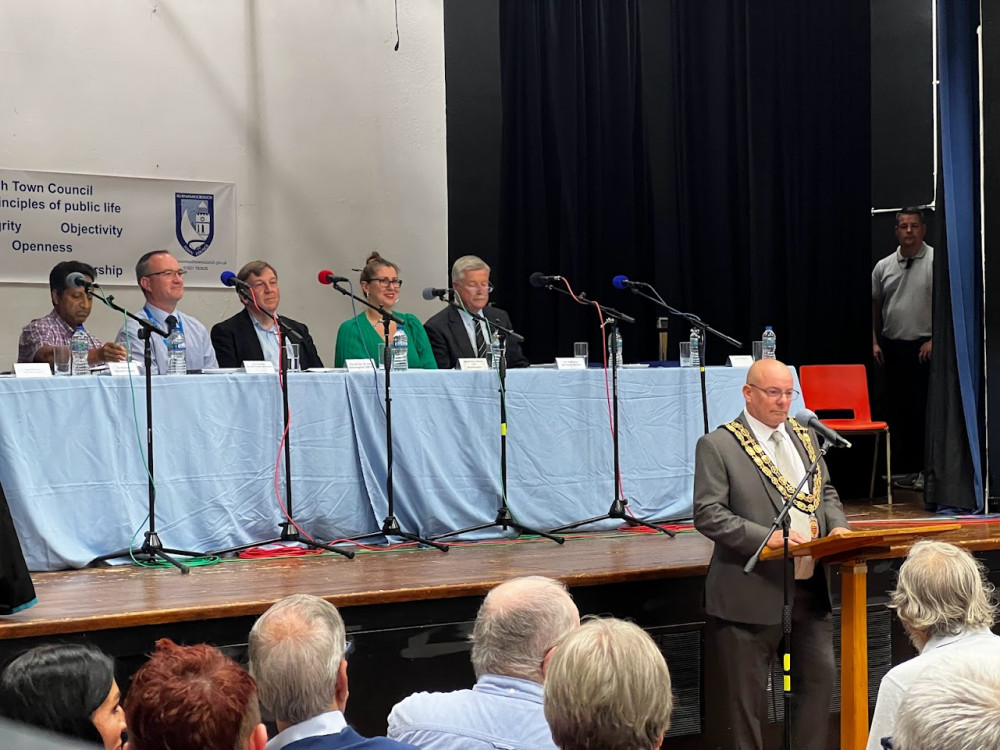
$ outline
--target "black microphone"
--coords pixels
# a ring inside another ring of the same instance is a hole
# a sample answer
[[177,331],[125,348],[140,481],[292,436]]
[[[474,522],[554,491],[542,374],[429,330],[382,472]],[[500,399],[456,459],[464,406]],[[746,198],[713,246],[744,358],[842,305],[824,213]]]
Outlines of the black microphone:
[[541,288],[549,286],[557,283],[563,281],[563,277],[556,275],[546,276],[538,272],[533,272],[529,278],[529,281],[532,286]]
[[243,290],[245,291],[249,290],[249,285],[237,278],[236,274],[231,271],[227,270],[220,275],[220,281],[226,286],[231,287],[235,287],[239,290]]
[[76,288],[83,288],[89,291],[93,288],[100,288],[100,285],[94,282],[88,281],[86,276],[79,272],[71,272],[65,279],[65,283],[67,287]]
[[635,287],[644,286],[649,286],[645,282],[630,281],[625,275],[618,275],[613,278],[612,283],[614,287],[623,290]]
[[423,290],[422,295],[425,300],[441,299],[449,293],[450,289],[428,287]]
[[318,273],[318,279],[319,283],[326,285],[349,282],[348,277],[338,276],[331,271],[327,270],[323,270]]
[[796,422],[814,430],[835,447],[840,447],[851,448],[852,444],[837,432],[831,428],[822,423],[814,412],[807,409],[798,412],[794,418]]

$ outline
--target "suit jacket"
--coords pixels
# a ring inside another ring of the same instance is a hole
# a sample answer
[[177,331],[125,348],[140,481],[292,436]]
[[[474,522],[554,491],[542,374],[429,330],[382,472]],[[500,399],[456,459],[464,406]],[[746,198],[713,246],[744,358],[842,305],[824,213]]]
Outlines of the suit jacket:
[[[245,360],[257,361],[265,359],[250,313],[245,309],[232,317],[213,326],[211,336],[219,367],[241,367]],[[287,337],[290,343],[300,343],[300,365],[303,370],[313,367],[323,367],[322,361],[306,325],[279,315],[279,322],[293,333]]]
[[[694,495],[694,520],[696,529],[715,543],[705,588],[705,604],[708,615],[735,622],[765,625],[779,624],[781,620],[783,577],[782,561],[759,562],[751,574],[743,574],[743,567],[765,538],[773,520],[783,505],[782,495],[759,470],[734,436],[723,426],[699,439],[696,448]],[[825,462],[820,462],[823,480],[821,501],[816,513],[820,536],[826,536],[832,528],[848,526],[838,494],[830,482]],[[803,444],[794,435],[791,440],[807,468],[810,464]],[[742,412],[737,420],[750,430]],[[817,440],[816,434],[810,431],[814,444]],[[786,421],[788,435],[794,434]]]
[[[457,309],[449,306],[429,318],[424,324],[439,369],[453,369],[457,366],[459,358],[473,358],[477,356],[460,313]],[[527,367],[530,363],[523,353],[519,344],[508,340],[506,354],[507,367]],[[490,322],[512,330],[509,316],[504,310],[489,305],[480,313]]]

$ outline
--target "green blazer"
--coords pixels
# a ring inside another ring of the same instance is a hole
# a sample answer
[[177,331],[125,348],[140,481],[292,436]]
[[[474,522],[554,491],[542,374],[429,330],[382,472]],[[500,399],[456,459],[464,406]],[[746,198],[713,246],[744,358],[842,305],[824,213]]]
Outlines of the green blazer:
[[[344,367],[346,359],[365,359],[377,357],[379,343],[384,343],[384,340],[368,321],[362,312],[358,317],[344,321],[339,328],[336,341],[335,354],[335,367]],[[408,366],[413,369],[437,369],[436,361],[428,338],[423,326],[417,317],[411,314],[395,312],[393,313],[405,321],[404,329],[408,338]]]

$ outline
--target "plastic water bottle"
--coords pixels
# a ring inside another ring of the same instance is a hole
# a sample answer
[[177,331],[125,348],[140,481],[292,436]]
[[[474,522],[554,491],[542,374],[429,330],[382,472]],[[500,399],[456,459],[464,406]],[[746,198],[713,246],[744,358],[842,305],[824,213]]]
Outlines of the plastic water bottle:
[[77,326],[77,327],[71,338],[70,344],[71,352],[71,374],[75,376],[78,375],[90,375],[90,369],[88,360],[89,346],[89,338],[83,326]]
[[776,337],[771,326],[766,326],[766,327],[762,335],[762,359],[776,359]]
[[692,328],[690,332],[689,343],[691,362],[692,367],[701,367],[700,343],[701,339],[698,329]]
[[616,349],[615,359],[613,363],[614,367],[622,367],[623,363],[623,355],[622,336],[620,330],[616,327],[613,334],[609,334],[608,339],[608,352],[610,356]]
[[500,339],[499,332],[494,329],[491,340],[491,366],[493,370],[499,370],[501,360],[504,356],[505,352],[505,348]]
[[391,371],[406,371],[408,368],[408,338],[403,327],[398,327],[392,339],[392,350]]
[[167,356],[167,374],[187,374],[186,353],[186,345],[183,333],[176,326],[166,339]]

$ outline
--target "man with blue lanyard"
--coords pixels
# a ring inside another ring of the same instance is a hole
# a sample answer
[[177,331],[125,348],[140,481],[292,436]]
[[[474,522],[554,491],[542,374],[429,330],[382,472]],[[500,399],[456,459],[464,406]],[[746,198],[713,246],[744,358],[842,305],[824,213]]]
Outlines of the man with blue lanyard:
[[[173,317],[176,328],[185,336],[187,371],[197,371],[218,367],[216,357],[206,327],[196,319],[180,312],[176,308],[184,293],[184,271],[173,256],[166,250],[156,250],[143,254],[136,266],[137,281],[145,296],[145,303],[139,314],[146,317],[155,325],[165,331],[170,328],[166,318]],[[144,343],[138,336],[139,324],[131,320],[118,332],[117,342],[129,346],[134,360],[143,363]],[[165,374],[167,370],[167,353],[164,338],[154,334],[151,339],[152,345],[152,374]]]

